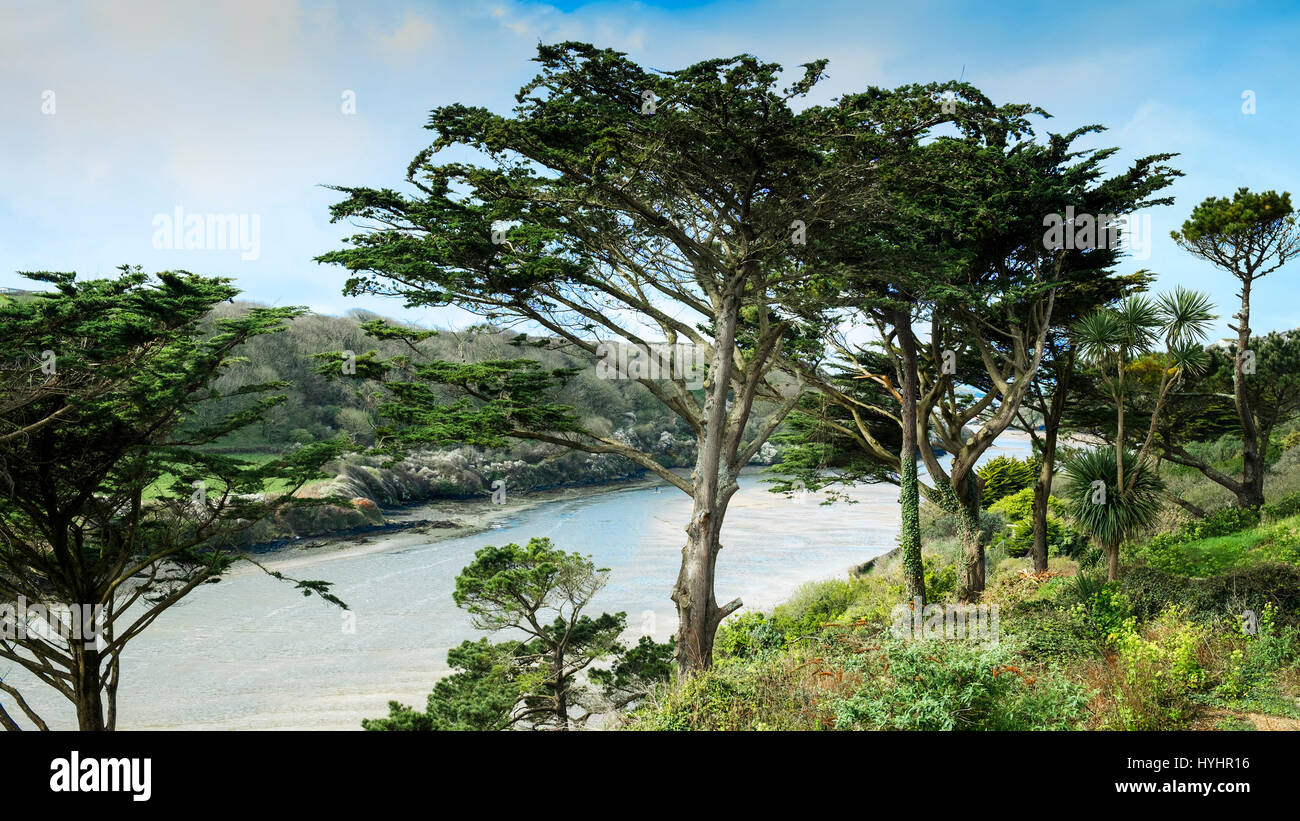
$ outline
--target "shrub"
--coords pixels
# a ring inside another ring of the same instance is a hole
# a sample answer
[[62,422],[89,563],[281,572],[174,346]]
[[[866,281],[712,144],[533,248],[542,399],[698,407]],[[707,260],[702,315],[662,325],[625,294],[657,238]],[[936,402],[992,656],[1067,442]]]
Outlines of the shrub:
[[1081,620],[1072,617],[1071,613],[1053,607],[1051,602],[1043,600],[1024,602],[1004,622],[1009,632],[1021,638],[1025,657],[1035,660],[1079,658],[1095,655],[1099,646],[1092,632]]
[[1248,606],[1258,612],[1268,603],[1274,605],[1281,621],[1294,624],[1300,621],[1300,567],[1282,563],[1261,563],[1202,579],[1190,579],[1150,567],[1135,567],[1120,580],[1120,587],[1130,602],[1133,613],[1139,620],[1151,618],[1172,604],[1185,604],[1194,615],[1215,619],[1240,616],[1242,606]]
[[1294,430],[1287,434],[1281,441],[1281,450],[1286,453],[1300,444],[1300,430]]
[[1032,486],[1037,480],[1040,468],[1037,461],[1031,457],[1020,459],[1003,455],[989,461],[977,470],[978,477],[983,481],[982,506],[986,508],[1006,497]]
[[1115,582],[1107,582],[1096,576],[1081,571],[1072,578],[1067,594],[1074,603],[1067,612],[1068,616],[1080,632],[1090,638],[1096,645],[1113,644],[1115,636],[1123,629],[1123,625],[1132,617],[1132,609],[1128,598]]
[[1177,728],[1187,722],[1194,708],[1189,696],[1206,683],[1206,673],[1199,656],[1209,634],[1205,625],[1187,621],[1187,608],[1172,607],[1163,612],[1146,637],[1138,631],[1135,618],[1128,618],[1112,638],[1117,651],[1111,723],[1125,730],[1149,730]]
[[[1300,491],[1287,495],[1275,503],[1264,507],[1263,512],[1266,517],[1271,520],[1279,520],[1300,514]],[[1300,434],[1300,430],[1295,433]]]
[[634,730],[673,731],[801,730],[815,729],[821,727],[820,712],[815,702],[819,691],[801,686],[800,671],[789,664],[765,662],[722,664],[701,671],[669,688],[656,703],[650,703],[630,716],[628,727]]
[[1245,633],[1245,624],[1239,625],[1244,633],[1238,640],[1241,645],[1232,649],[1222,675],[1222,680],[1214,693],[1221,698],[1240,699],[1250,696],[1257,691],[1267,689],[1273,673],[1295,661],[1300,646],[1296,628],[1278,625],[1276,609],[1270,602],[1259,613],[1254,634]]
[[1225,507],[1212,512],[1205,519],[1184,523],[1183,533],[1187,540],[1208,539],[1238,533],[1257,526],[1260,522],[1260,511],[1256,508]]
[[720,626],[715,639],[715,652],[721,657],[727,658],[748,659],[782,649],[785,645],[785,635],[764,613],[750,612],[728,619]]
[[1039,679],[1023,674],[1016,665],[1017,657],[1007,642],[991,645],[978,645],[962,641],[890,641],[885,644],[886,667],[853,695],[833,703],[836,729],[960,730],[996,730],[1071,729],[1084,719],[1088,699],[1082,688],[1064,679]]

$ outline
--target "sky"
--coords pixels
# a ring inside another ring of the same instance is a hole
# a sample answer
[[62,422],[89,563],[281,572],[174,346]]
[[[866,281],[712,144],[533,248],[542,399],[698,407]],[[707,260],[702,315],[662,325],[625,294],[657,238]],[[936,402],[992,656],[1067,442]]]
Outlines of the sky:
[[[1148,211],[1150,247],[1119,270],[1154,270],[1158,291],[1182,285],[1210,292],[1222,315],[1215,335],[1223,337],[1236,300],[1236,280],[1177,248],[1169,237],[1201,199],[1247,188],[1300,191],[1295,135],[1300,132],[1300,3],[1085,3],[785,2],[320,2],[265,0],[29,3],[6,0],[0,14],[0,286],[27,287],[16,271],[74,271],[83,277],[110,276],[122,264],[233,277],[248,300],[338,314],[359,307],[437,327],[459,327],[474,318],[456,309],[404,309],[397,300],[343,297],[344,270],[312,261],[355,230],[329,222],[330,184],[400,187],[411,158],[431,141],[424,125],[430,108],[457,102],[508,112],[517,89],[535,74],[536,44],[576,39],[626,52],[644,66],[670,71],[707,58],[750,53],[792,69],[815,58],[829,58],[828,76],[809,99],[816,104],[868,87],[963,78],[997,102],[1030,102],[1054,115],[1037,123],[1040,133],[1100,123],[1109,129],[1084,145],[1121,148],[1108,167],[1114,173],[1144,154],[1171,152],[1184,176],[1170,189],[1176,204]],[[1300,260],[1255,283],[1251,326],[1258,332],[1300,327],[1300,304],[1292,297]],[[208,214],[236,214],[245,224],[222,248],[178,249],[168,222]]]

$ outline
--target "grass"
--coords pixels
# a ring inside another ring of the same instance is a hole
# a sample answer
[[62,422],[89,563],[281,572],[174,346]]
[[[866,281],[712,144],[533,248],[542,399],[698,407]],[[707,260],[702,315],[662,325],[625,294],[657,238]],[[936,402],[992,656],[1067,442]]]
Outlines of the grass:
[[[178,477],[169,473],[164,473],[144,491],[143,497],[146,501],[171,494],[173,490],[172,486]],[[264,451],[260,452],[241,453],[234,457],[251,465],[263,465],[282,455],[280,452]],[[262,492],[271,493],[280,493],[289,489],[292,485],[287,479],[274,479],[263,485]],[[320,479],[306,482],[299,491],[326,484],[332,479],[323,475]],[[213,475],[207,479],[210,493],[218,490],[223,484]]]
[[1178,575],[1203,577],[1267,562],[1300,563],[1300,514],[1272,522],[1266,522],[1239,532],[1206,538],[1181,540],[1177,536],[1151,539],[1127,551],[1126,557],[1129,561],[1142,563]]
[[[868,576],[806,585],[770,614],[749,613],[727,619],[719,631],[713,668],[688,680],[671,683],[625,720],[630,729],[675,730],[963,729],[1140,730],[1212,729],[1223,730],[1300,729],[1300,593],[1295,582],[1300,561],[1300,514],[1275,491],[1264,515],[1228,509],[1195,523],[1175,508],[1164,512],[1158,532],[1126,548],[1123,578],[1117,583],[1065,556],[1051,556],[1047,575],[1033,575],[1031,561],[990,551],[990,571],[982,601],[1000,608],[998,641],[919,639],[891,635],[891,610],[905,599],[898,558],[878,562]],[[951,601],[961,549],[946,522],[931,519],[925,526],[925,562],[929,601]],[[1300,487],[1300,457],[1279,461],[1268,485],[1276,489]],[[1219,498],[1218,491],[1184,471],[1173,479],[1185,497]],[[1259,616],[1254,632],[1243,628],[1243,607]]]

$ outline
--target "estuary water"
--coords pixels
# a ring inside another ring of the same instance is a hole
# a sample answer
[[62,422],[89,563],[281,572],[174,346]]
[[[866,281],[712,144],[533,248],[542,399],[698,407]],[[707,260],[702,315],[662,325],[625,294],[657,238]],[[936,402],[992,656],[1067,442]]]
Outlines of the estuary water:
[[[362,547],[317,553],[289,550],[266,557],[265,566],[297,579],[325,579],[352,610],[346,613],[314,596],[305,598],[255,568],[242,566],[217,584],[203,586],[164,614],[124,651],[118,729],[359,729],[361,718],[385,716],[390,698],[421,708],[434,681],[446,673],[447,648],[481,635],[451,600],[455,577],[480,547],[548,536],[560,548],[591,555],[611,576],[587,612],[627,612],[630,639],[645,633],[663,641],[675,631],[675,612],[669,596],[677,575],[691,500],[667,484],[546,502],[500,517],[486,532],[424,543],[408,534],[377,538]],[[768,610],[789,597],[803,583],[845,576],[850,568],[894,548],[898,530],[897,488],[889,485],[860,486],[846,491],[856,504],[819,505],[817,496],[787,498],[771,493],[757,470],[744,472],[724,525],[716,588],[719,603],[741,596],[748,610]],[[76,729],[71,704],[8,663],[0,661],[0,677],[17,686],[54,729]],[[985,457],[1028,454],[1028,440],[1005,436]],[[436,505],[418,514],[431,519],[441,518]]]

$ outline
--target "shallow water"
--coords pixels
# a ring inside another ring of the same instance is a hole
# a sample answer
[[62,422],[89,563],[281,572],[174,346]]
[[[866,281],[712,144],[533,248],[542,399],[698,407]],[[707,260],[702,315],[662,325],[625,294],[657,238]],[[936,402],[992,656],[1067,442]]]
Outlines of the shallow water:
[[[348,632],[347,615],[316,597],[305,598],[258,571],[240,570],[215,585],[204,586],[164,614],[124,652],[119,729],[358,729],[361,718],[385,716],[390,698],[422,707],[433,682],[446,672],[446,649],[478,634],[450,599],[455,576],[481,546],[548,537],[562,549],[587,553],[612,573],[588,612],[626,611],[630,638],[646,632],[663,641],[676,629],[670,593],[678,571],[690,498],[667,485],[550,502],[501,518],[489,532],[414,546],[312,556],[296,552],[281,566],[294,578],[325,579],[352,609],[355,631]],[[885,484],[850,489],[857,504],[818,505],[815,499],[786,499],[769,492],[757,472],[746,472],[728,511],[718,563],[717,598],[720,603],[740,596],[748,609],[769,610],[805,582],[845,576],[850,568],[894,547],[898,527],[897,488]],[[0,661],[0,675],[20,688],[53,728],[76,728],[70,703]],[[1028,453],[1026,440],[1002,441],[985,456]]]

